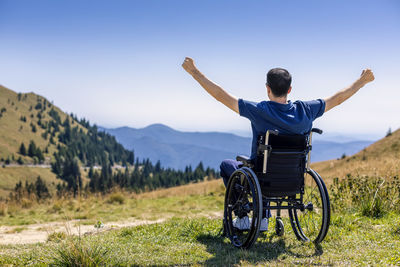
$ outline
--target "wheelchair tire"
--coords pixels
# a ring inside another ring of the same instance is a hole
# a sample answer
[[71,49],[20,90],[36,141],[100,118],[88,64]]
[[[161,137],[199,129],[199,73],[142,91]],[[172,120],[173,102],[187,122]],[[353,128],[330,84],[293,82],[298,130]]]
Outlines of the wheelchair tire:
[[[234,172],[229,179],[226,190],[224,208],[224,227],[226,235],[235,247],[247,249],[253,245],[258,238],[262,215],[262,195],[259,183],[257,177],[251,169],[246,167],[242,167]],[[235,227],[234,226],[234,220],[245,217],[248,216],[250,225],[248,229],[241,230]]]
[[330,222],[331,213],[330,204],[330,200],[328,191],[326,186],[321,176],[316,172],[312,170],[319,178],[322,185],[325,191],[327,203],[328,208],[327,211],[327,222],[326,229],[321,237],[320,236],[321,241],[325,238],[329,228]]
[[305,175],[304,182],[304,189],[303,202],[305,206],[303,209],[295,208],[288,209],[291,225],[296,236],[299,240],[306,241],[311,241],[315,243],[319,243],[323,241],[328,231],[330,222],[330,207],[329,196],[326,187],[321,178],[316,172],[310,169]]
[[275,231],[277,236],[283,236],[284,234],[284,224],[281,218],[276,218]]

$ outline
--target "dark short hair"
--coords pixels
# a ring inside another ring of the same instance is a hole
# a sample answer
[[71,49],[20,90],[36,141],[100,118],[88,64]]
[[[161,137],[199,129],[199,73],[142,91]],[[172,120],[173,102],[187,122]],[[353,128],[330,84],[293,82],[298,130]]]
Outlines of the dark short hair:
[[292,78],[290,73],[285,69],[281,68],[274,68],[270,70],[269,70],[267,74],[266,84],[270,87],[272,92],[274,96],[279,97],[286,96],[291,85]]

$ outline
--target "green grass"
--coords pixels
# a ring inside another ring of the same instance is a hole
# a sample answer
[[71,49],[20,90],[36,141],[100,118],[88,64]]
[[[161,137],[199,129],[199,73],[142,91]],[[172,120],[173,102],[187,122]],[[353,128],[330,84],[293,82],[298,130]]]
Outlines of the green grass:
[[[43,203],[33,207],[16,211],[13,217],[9,215],[0,217],[0,223],[15,225],[34,219],[41,221],[58,220],[67,213],[76,217],[87,218],[80,222],[94,225],[98,221],[104,222],[121,220],[132,217],[146,220],[165,218],[166,222],[124,228],[81,237],[60,235],[55,233],[50,234],[47,243],[27,245],[0,245],[0,264],[45,266],[51,264],[70,266],[79,263],[87,265],[103,264],[108,266],[179,265],[230,266],[236,265],[251,266],[276,265],[280,266],[297,265],[346,265],[377,266],[400,265],[400,214],[393,209],[389,209],[377,216],[363,215],[363,210],[359,203],[362,198],[350,198],[360,194],[359,190],[370,184],[360,181],[356,184],[350,183],[355,191],[345,190],[347,184],[336,184],[340,190],[331,191],[333,209],[329,231],[324,241],[318,246],[311,243],[304,243],[297,240],[284,213],[285,234],[282,238],[274,234],[274,220],[270,219],[270,230],[260,236],[254,246],[249,250],[242,250],[234,248],[228,239],[220,236],[222,223],[220,214],[223,209],[223,191],[219,186],[214,192],[166,196],[164,191],[135,195],[120,192],[105,196],[98,195],[83,199],[80,204],[75,200],[60,200],[50,204]],[[384,190],[389,189],[398,194],[398,190],[387,183],[387,187],[380,187]],[[186,191],[188,187],[169,189],[176,193]],[[338,201],[346,203],[345,208],[338,205]],[[206,184],[194,184],[198,188]]]
[[[79,239],[75,237],[66,240],[33,245],[9,246],[1,246],[0,264],[32,265],[44,265],[62,262],[62,257],[66,257],[65,261],[70,262],[79,258],[83,262],[89,262],[91,257],[96,261],[111,265],[129,266],[134,265],[207,265],[214,266],[243,265],[372,265],[400,265],[400,236],[395,229],[399,227],[400,215],[389,214],[379,219],[374,219],[363,217],[358,214],[340,214],[332,216],[332,224],[326,239],[321,245],[317,246],[311,243],[304,243],[297,241],[289,226],[284,237],[278,237],[270,230],[267,234],[263,234],[251,250],[244,250],[236,249],[230,244],[228,239],[220,236],[221,220],[202,218],[195,219],[173,218],[164,223],[125,228]],[[273,221],[269,227],[273,229]]]
[[38,203],[32,202],[27,209],[19,206],[8,205],[4,215],[0,216],[0,225],[7,225],[11,226],[77,219],[82,219],[81,223],[86,224],[94,224],[98,221],[106,222],[115,221],[131,218],[146,220],[154,220],[173,217],[200,217],[223,211],[223,191],[206,194],[183,196],[164,197],[154,198],[134,198],[137,196],[126,193],[117,193],[106,196],[98,195],[79,200],[75,199],[48,200],[42,203]]

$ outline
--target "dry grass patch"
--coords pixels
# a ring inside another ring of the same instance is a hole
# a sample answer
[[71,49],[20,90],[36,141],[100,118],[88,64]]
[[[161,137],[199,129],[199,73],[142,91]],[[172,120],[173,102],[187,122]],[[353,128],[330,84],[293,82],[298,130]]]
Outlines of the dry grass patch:
[[332,183],[332,178],[339,177],[346,177],[349,173],[353,176],[369,176],[392,177],[400,174],[400,130],[397,130],[390,135],[380,140],[354,155],[337,160],[332,160],[314,163],[310,166],[321,175],[328,184]]
[[26,167],[22,166],[20,167],[9,167],[1,168],[0,173],[0,188],[8,191],[0,191],[0,193],[4,192],[5,193],[9,193],[8,189],[9,190],[13,190],[17,182],[22,181],[23,184],[27,181],[33,184],[39,175],[44,181],[49,188],[54,189],[56,184],[60,182],[60,180],[56,178],[56,174],[52,173],[50,168],[32,167]]
[[107,203],[112,204],[116,203],[117,204],[123,204],[125,201],[125,196],[120,192],[114,192],[116,193],[112,193],[108,198]]
[[222,179],[206,181],[203,182],[184,185],[171,188],[157,190],[136,195],[135,198],[139,199],[148,198],[162,198],[176,196],[174,197],[180,196],[201,195],[205,195],[222,192],[225,192],[225,187],[224,187]]
[[23,231],[29,229],[26,227],[16,227],[12,228],[5,232],[5,233],[9,234],[14,233],[21,233]]

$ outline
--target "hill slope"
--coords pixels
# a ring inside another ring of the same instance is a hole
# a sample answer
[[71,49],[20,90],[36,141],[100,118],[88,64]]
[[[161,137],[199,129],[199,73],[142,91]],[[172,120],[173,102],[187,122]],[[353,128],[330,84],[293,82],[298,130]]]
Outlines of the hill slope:
[[[48,183],[56,184],[61,181],[56,179],[56,175],[67,182],[72,181],[77,181],[80,176],[79,163],[84,166],[107,164],[113,165],[115,163],[124,164],[128,163],[133,164],[134,160],[133,152],[125,149],[110,135],[103,132],[98,132],[96,126],[91,126],[89,122],[84,119],[78,120],[76,116],[67,114],[43,97],[32,93],[17,93],[0,85],[0,164],[7,169],[0,172],[0,195],[4,196],[7,190],[12,189],[18,181],[27,181],[32,182],[39,175]],[[36,167],[47,168],[47,171],[38,171]],[[50,172],[50,162],[53,166]]]
[[[250,155],[251,138],[241,137],[230,133],[210,132],[184,132],[175,130],[165,125],[159,124],[154,124],[144,128],[138,129],[127,127],[123,127],[112,129],[100,128],[115,136],[119,142],[129,149],[135,148],[136,155],[141,158],[149,158],[153,162],[160,160],[163,166],[182,169],[188,165],[196,166],[201,160],[205,166],[208,166],[218,169],[221,161],[228,158],[235,158],[238,154]],[[341,143],[323,140],[323,136],[316,136],[316,140],[313,143],[313,162],[337,158],[342,156],[343,154],[352,155],[372,143],[371,141],[352,141]]]
[[[18,155],[19,148],[22,142],[27,147],[32,139],[37,146],[43,150],[47,147],[48,151],[45,156],[49,162],[52,154],[57,150],[58,140],[57,141],[58,132],[54,132],[53,142],[49,143],[49,135],[46,139],[42,136],[47,131],[43,127],[53,119],[47,111],[53,110],[58,113],[61,121],[64,121],[68,115],[63,112],[43,97],[32,93],[19,94],[5,87],[0,85],[0,160],[4,161],[8,158],[14,156],[15,159],[20,156],[27,162],[34,162],[30,157]],[[63,129],[62,125],[60,128]]]
[[[45,136],[46,129],[42,126],[47,125],[52,119],[48,112],[52,109],[59,114],[60,120],[64,121],[68,115],[63,112],[43,97],[32,93],[19,94],[5,87],[0,85],[0,163],[4,166],[0,172],[0,197],[6,197],[18,181],[24,181],[33,182],[40,175],[48,185],[58,184],[60,180],[56,178],[56,174],[52,173],[49,168],[38,168],[19,166],[5,167],[5,163],[9,161],[12,165],[19,158],[21,158],[21,163],[30,164],[34,163],[34,158],[19,154],[19,148],[23,142],[27,149],[32,140],[43,153],[45,159],[44,162],[47,166],[53,158],[53,153],[57,151],[58,139],[58,132],[54,131],[53,138],[50,138],[52,134]],[[60,125],[60,130],[64,128]]]
[[349,174],[355,175],[378,176],[395,176],[400,174],[400,128],[389,136],[382,139],[374,143],[351,157],[347,157],[339,160],[331,160],[312,164],[312,168],[319,172],[324,177],[328,178],[339,177],[343,177]]

